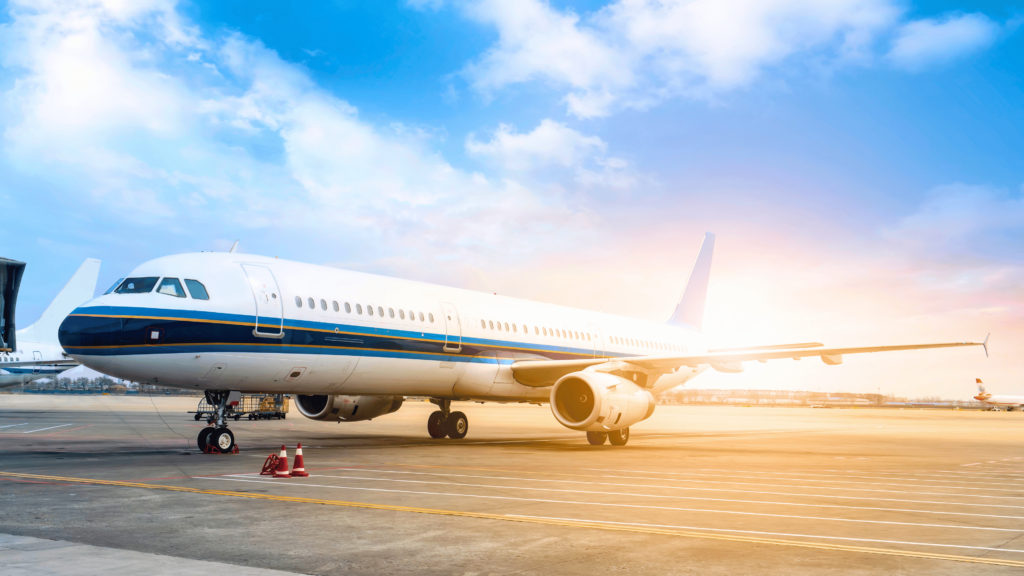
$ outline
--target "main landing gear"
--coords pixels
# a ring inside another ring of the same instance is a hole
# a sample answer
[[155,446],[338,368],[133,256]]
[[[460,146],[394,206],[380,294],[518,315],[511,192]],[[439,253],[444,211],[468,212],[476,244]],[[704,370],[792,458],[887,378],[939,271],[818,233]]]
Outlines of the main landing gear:
[[623,446],[628,442],[629,436],[629,427],[609,432],[587,432],[587,440],[592,445],[603,445],[607,439],[612,445]]
[[457,411],[452,413],[450,410],[451,400],[445,400],[431,399],[431,402],[439,406],[440,410],[433,412],[428,419],[428,432],[431,437],[437,439],[443,438],[447,436],[453,439],[462,439],[468,434],[468,419],[464,413]]
[[215,413],[207,420],[208,426],[200,431],[197,440],[197,446],[202,452],[206,452],[208,447],[213,447],[223,453],[230,453],[235,446],[235,442],[233,434],[227,427],[225,414],[228,401],[229,391],[207,390],[204,395],[211,406],[215,406]]

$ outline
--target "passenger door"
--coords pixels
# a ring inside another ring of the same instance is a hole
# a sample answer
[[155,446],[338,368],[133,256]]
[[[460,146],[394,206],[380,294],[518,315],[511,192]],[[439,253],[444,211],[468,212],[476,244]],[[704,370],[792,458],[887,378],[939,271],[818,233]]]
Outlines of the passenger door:
[[589,324],[589,329],[594,339],[593,343],[594,347],[594,358],[601,357],[604,355],[604,343],[603,334],[599,326],[595,324]]
[[446,327],[446,337],[444,350],[448,352],[461,352],[461,322],[456,308],[451,303],[441,303],[442,313],[443,313]]
[[249,264],[241,264],[253,293],[256,304],[256,322],[253,334],[258,337],[283,338],[283,300],[276,281],[270,269],[264,266]]
[[40,373],[40,366],[38,363],[42,361],[42,355],[40,351],[33,351],[33,359],[36,364],[33,365],[33,374],[37,374]]

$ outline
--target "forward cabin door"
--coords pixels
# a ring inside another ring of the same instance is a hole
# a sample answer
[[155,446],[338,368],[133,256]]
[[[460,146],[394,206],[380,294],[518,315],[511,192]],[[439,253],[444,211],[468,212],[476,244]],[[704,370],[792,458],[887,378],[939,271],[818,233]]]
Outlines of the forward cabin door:
[[603,334],[599,326],[593,324],[589,324],[589,328],[593,339],[594,351],[594,356],[595,358],[604,356],[604,341]]
[[42,361],[42,355],[40,351],[33,351],[33,360],[35,363],[33,366],[33,374],[37,374],[40,373],[40,365],[37,363]]
[[264,266],[249,264],[241,264],[253,293],[256,304],[256,323],[253,333],[257,337],[278,338],[283,338],[283,300],[276,281],[270,269]]
[[461,352],[461,324],[459,316],[455,306],[449,303],[440,303],[444,317],[446,329],[446,337],[444,350],[448,352]]

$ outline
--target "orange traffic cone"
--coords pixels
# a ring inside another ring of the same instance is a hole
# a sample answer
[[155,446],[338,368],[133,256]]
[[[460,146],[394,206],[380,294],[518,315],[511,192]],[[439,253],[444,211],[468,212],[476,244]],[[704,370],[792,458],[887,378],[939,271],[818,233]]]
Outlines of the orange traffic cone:
[[304,463],[301,443],[299,443],[296,450],[293,463],[293,468],[291,474],[294,477],[308,477],[309,475],[304,469]]
[[286,449],[283,445],[281,451],[278,461],[277,469],[274,471],[273,478],[290,478],[291,476],[288,467]]

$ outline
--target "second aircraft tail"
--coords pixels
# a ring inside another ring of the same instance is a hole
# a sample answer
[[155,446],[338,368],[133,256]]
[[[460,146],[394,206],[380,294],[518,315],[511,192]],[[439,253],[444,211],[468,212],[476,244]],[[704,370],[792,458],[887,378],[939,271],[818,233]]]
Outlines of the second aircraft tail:
[[53,344],[59,345],[58,334],[59,327],[66,317],[77,307],[94,297],[101,263],[98,259],[89,258],[85,260],[76,272],[54,299],[35,323],[18,332],[17,337],[21,340]]
[[715,238],[713,233],[707,232],[692,268],[681,298],[672,316],[667,323],[671,325],[701,330],[702,326],[706,297],[710,274]]

